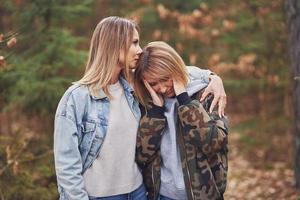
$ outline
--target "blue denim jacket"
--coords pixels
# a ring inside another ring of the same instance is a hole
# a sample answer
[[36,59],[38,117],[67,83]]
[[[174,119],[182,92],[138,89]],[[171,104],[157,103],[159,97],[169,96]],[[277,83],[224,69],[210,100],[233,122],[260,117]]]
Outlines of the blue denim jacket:
[[[67,90],[60,101],[56,112],[54,134],[54,151],[56,175],[57,175],[58,190],[60,194],[60,200],[69,200],[73,199],[84,200],[88,200],[88,195],[84,188],[83,174],[91,165],[98,155],[107,131],[109,112],[109,102],[108,98],[103,91],[100,91],[99,97],[92,96],[86,86],[75,84]],[[126,81],[121,76],[120,83],[124,89],[125,96],[132,111],[138,121],[140,118],[140,112],[138,104],[133,95],[133,90]]]

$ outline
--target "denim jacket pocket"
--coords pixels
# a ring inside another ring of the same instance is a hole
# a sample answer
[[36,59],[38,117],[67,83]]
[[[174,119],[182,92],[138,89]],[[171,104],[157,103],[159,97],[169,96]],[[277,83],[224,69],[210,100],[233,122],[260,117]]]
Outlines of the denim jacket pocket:
[[89,151],[91,147],[92,141],[95,136],[96,124],[95,122],[87,121],[81,124],[81,135],[79,143],[79,147],[83,162],[85,160]]
[[81,124],[79,134],[79,142],[80,148],[87,149],[89,148],[90,141],[92,140],[93,136],[93,132],[94,132],[96,128],[96,124],[97,123],[93,122],[86,121]]
[[87,121],[83,123],[82,128],[83,133],[85,133],[94,132],[96,127],[96,123],[95,122],[91,122]]
[[96,158],[99,152],[103,142],[104,141],[105,133],[104,127],[98,122],[99,123],[92,121],[88,121],[83,123],[82,128],[83,136],[83,140],[81,145],[82,151],[81,150],[82,158],[84,161],[83,172],[89,167],[90,167],[92,163]]

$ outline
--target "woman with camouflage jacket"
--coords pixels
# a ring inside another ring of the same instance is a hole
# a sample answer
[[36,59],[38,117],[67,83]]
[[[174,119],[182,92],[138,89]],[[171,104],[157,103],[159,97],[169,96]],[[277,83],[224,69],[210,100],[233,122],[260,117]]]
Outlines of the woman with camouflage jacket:
[[148,199],[154,199],[167,200],[178,199],[182,200],[223,199],[223,195],[226,187],[227,169],[227,122],[222,112],[220,116],[216,111],[208,112],[211,101],[211,97],[206,98],[203,102],[198,101],[206,84],[195,78],[197,72],[195,67],[186,67],[182,59],[173,48],[163,42],[150,42],[143,50],[135,72],[134,87],[135,93],[141,103],[142,115],[139,125],[137,140],[137,151],[136,160],[142,172],[145,186],[148,192]]

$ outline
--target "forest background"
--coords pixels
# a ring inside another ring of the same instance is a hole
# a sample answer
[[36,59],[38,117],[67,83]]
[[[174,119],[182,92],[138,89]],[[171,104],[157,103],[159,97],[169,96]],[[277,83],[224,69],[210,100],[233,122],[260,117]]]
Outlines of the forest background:
[[187,64],[209,69],[221,76],[223,80],[228,99],[226,112],[230,120],[230,142],[228,187],[225,195],[225,199],[300,199],[299,190],[295,190],[294,166],[293,99],[293,79],[289,62],[288,27],[284,0],[234,0],[228,1],[206,0],[126,0],[1,0],[0,7],[0,41],[0,200],[35,200],[58,199],[53,158],[53,120],[58,101],[68,86],[82,76],[87,58],[90,39],[95,26],[103,17],[114,15],[131,18],[137,21],[141,28],[140,38],[142,47],[149,41],[160,40],[165,41],[175,48]]

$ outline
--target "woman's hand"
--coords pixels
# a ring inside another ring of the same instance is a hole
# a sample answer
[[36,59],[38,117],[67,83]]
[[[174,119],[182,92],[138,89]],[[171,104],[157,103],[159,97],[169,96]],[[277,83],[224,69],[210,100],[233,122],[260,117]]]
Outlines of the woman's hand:
[[222,80],[219,76],[215,75],[209,75],[210,81],[207,87],[204,91],[200,100],[201,101],[202,101],[206,98],[208,94],[212,93],[214,96],[214,98],[211,104],[209,111],[211,113],[216,104],[218,103],[218,113],[220,117],[224,116],[224,110],[226,106],[226,101],[227,101],[225,92]]
[[163,97],[155,92],[153,89],[146,80],[143,80],[145,86],[150,94],[154,105],[162,107],[164,102]]
[[182,93],[187,91],[186,90],[186,89],[183,83],[179,81],[174,78],[172,79],[173,81],[173,85],[174,91],[176,95],[177,96]]

